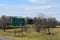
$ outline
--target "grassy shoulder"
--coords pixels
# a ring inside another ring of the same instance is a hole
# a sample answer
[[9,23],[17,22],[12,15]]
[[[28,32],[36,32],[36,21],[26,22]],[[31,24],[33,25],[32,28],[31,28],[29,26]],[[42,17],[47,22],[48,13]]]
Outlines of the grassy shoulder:
[[40,33],[36,33],[33,29],[29,28],[27,32],[25,33],[24,34],[22,37],[21,33],[17,33],[15,38],[14,35],[14,29],[10,29],[5,31],[7,32],[2,32],[4,31],[0,30],[0,36],[2,37],[3,36],[4,37],[11,38],[15,39],[14,38],[17,40],[60,40],[60,28],[53,28],[51,31],[52,34],[51,35],[47,35],[43,29]]

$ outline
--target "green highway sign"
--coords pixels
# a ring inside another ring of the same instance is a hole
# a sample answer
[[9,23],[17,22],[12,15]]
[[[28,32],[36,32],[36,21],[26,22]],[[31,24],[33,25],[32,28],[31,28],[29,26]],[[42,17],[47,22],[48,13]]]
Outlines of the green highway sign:
[[25,24],[25,19],[23,18],[13,18],[12,21],[12,25],[15,26],[24,26]]

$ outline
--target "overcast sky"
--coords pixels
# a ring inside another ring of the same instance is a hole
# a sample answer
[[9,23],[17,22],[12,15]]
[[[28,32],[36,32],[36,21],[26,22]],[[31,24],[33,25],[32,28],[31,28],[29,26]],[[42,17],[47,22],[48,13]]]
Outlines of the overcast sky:
[[55,17],[56,19],[60,21],[60,0],[0,0],[0,16],[4,15],[11,16],[16,16],[29,17],[34,17],[39,15],[40,13],[46,15],[47,17],[52,16],[50,17]]

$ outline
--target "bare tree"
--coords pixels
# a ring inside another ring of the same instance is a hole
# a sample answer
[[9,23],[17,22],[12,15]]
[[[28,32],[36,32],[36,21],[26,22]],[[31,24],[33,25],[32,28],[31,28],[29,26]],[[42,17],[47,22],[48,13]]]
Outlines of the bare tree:
[[41,29],[43,24],[43,20],[40,18],[34,18],[34,22],[35,26],[34,25],[35,31],[39,33]]
[[48,29],[53,28],[55,28],[57,24],[57,20],[56,19],[51,17],[49,18],[44,17],[45,15],[44,16],[40,15],[38,17],[34,19],[35,25],[35,30],[38,32],[40,32],[41,29],[47,30],[46,29],[48,30],[48,34],[50,34],[50,30]]
[[55,28],[57,24],[57,20],[54,18],[48,18],[47,23],[48,34],[51,34],[49,28]]
[[5,19],[6,21],[5,17],[7,16],[3,15],[1,18],[1,22],[4,33],[5,31],[5,25],[6,27],[5,22],[6,22]]
[[1,23],[4,33],[7,27],[8,27],[7,18],[4,14],[1,18]]

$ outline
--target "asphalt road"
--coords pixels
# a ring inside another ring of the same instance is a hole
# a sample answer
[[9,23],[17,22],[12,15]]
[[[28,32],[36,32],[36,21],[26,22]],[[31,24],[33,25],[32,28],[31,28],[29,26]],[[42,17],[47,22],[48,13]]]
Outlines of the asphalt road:
[[14,40],[12,39],[6,38],[0,37],[0,40]]

